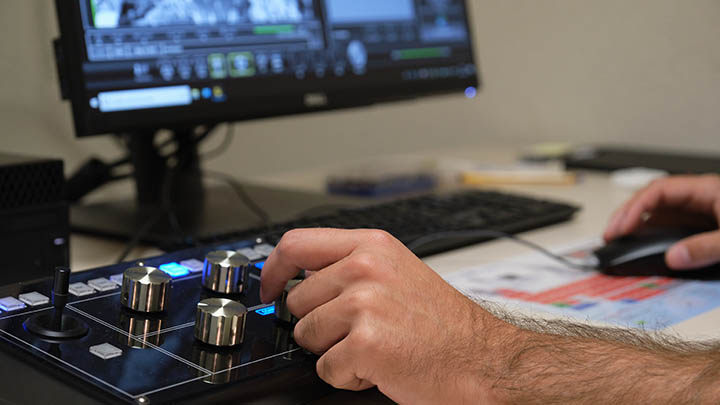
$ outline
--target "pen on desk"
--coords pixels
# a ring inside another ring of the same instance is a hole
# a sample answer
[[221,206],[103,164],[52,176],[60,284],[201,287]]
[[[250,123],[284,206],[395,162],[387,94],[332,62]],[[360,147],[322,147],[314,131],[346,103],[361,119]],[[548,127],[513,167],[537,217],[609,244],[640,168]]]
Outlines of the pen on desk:
[[567,172],[547,172],[543,171],[539,172],[525,171],[520,172],[514,171],[468,171],[461,173],[461,184],[478,186],[481,185],[558,185],[571,185],[576,184],[577,180],[576,174]]

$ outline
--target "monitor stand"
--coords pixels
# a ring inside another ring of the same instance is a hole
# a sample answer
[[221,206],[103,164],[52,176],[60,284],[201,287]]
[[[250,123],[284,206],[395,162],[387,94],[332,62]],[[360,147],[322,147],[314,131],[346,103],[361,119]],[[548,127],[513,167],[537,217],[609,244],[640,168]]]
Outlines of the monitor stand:
[[[177,149],[171,158],[162,156],[154,141],[154,133],[128,135],[128,145],[136,189],[136,197],[115,201],[105,201],[74,205],[71,209],[71,225],[74,232],[130,241],[134,239],[167,250],[171,250],[218,241],[233,233],[251,229],[263,229],[272,223],[287,221],[302,216],[329,213],[342,208],[358,206],[364,204],[360,200],[313,193],[237,183],[231,177],[201,172],[197,138],[191,130],[174,132]],[[254,204],[261,210],[253,209]],[[206,184],[216,184],[212,188]]]

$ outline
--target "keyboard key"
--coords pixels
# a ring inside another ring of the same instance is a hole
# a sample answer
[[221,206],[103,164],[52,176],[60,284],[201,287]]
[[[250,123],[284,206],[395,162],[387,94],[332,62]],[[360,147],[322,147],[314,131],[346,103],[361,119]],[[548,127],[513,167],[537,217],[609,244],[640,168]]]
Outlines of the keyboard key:
[[117,284],[105,278],[99,278],[88,281],[88,285],[93,288],[101,292],[105,292],[114,290],[118,288]]
[[90,347],[90,353],[104,360],[108,360],[113,358],[122,356],[123,352],[122,350],[108,343]]
[[245,248],[237,250],[237,252],[245,256],[251,261],[261,260],[261,259],[265,258],[263,255],[255,251],[254,249],[250,248]]
[[91,295],[95,293],[95,290],[91,287],[84,283],[79,282],[77,283],[70,284],[69,288],[69,292],[73,295],[80,297]]
[[0,300],[0,309],[6,312],[11,312],[26,308],[26,306],[24,303],[13,297],[6,297],[1,299]]
[[50,302],[50,298],[37,292],[32,292],[30,293],[20,294],[18,298],[24,303],[32,307],[48,304]]
[[202,272],[204,267],[204,263],[201,261],[195,259],[191,259],[189,260],[181,261],[180,264],[188,269],[192,273],[197,273]]

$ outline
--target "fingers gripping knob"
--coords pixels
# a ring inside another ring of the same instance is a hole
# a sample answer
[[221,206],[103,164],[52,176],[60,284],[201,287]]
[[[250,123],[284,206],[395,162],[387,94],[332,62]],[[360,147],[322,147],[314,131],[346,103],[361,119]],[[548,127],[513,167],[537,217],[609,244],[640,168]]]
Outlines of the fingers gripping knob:
[[249,281],[250,261],[247,257],[239,253],[231,251],[215,251],[209,253],[205,259],[202,278],[202,283],[204,287],[212,291],[223,294],[235,294],[244,292]]
[[275,303],[275,312],[277,319],[292,324],[297,323],[298,320],[290,311],[287,304],[289,294],[291,290],[302,282],[304,280],[298,279],[288,281],[279,299]]

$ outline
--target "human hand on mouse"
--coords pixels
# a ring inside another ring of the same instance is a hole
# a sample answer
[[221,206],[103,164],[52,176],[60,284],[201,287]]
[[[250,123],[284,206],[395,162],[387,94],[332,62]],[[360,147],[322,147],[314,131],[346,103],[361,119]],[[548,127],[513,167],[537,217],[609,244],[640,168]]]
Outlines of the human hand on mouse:
[[263,267],[261,297],[267,304],[279,295],[288,281],[302,269],[317,271],[289,292],[288,303],[289,310],[300,319],[294,330],[294,339],[303,347],[321,356],[317,364],[318,375],[337,389],[362,390],[375,386],[388,397],[399,403],[489,403],[492,380],[482,368],[491,366],[490,348],[502,346],[501,340],[514,335],[514,327],[492,316],[452,287],[387,232],[367,230],[307,229],[287,232]]
[[702,176],[678,176],[657,180],[639,192],[614,213],[604,234],[604,238],[607,242],[632,233],[645,225],[658,225],[695,226],[715,229],[691,237],[681,241],[669,249],[666,255],[666,261],[669,267],[678,270],[688,270],[707,266],[720,262],[720,232],[717,228],[720,221],[720,175],[704,175]]

